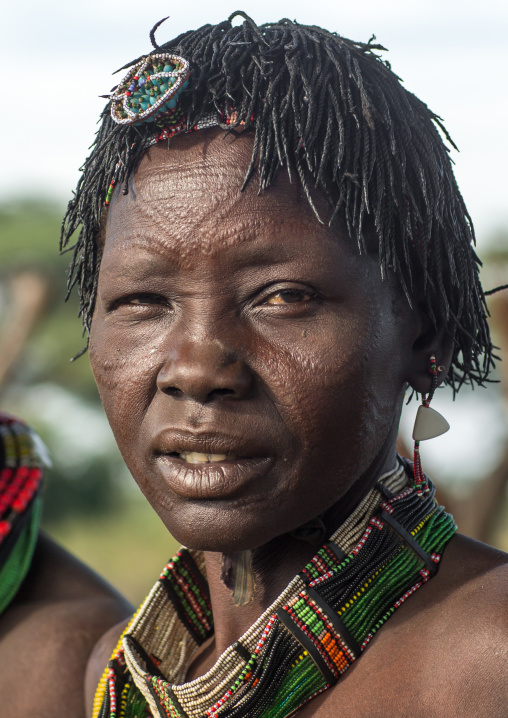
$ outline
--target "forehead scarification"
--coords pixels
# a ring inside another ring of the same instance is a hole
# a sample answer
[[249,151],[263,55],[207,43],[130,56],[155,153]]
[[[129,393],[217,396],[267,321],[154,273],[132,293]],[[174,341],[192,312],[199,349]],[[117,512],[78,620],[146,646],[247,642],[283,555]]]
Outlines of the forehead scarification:
[[260,233],[273,233],[274,241],[278,241],[296,225],[309,232],[322,234],[324,238],[330,239],[331,232],[319,224],[302,196],[301,188],[297,182],[290,183],[286,174],[282,173],[268,190],[259,194],[254,181],[241,190],[244,175],[252,150],[252,137],[248,136],[223,139],[223,132],[210,131],[179,138],[178,146],[169,150],[162,146],[155,146],[145,155],[132,181],[128,195],[118,194],[112,203],[106,227],[106,256],[113,243],[116,248],[132,246],[146,247],[148,242],[153,252],[175,251],[175,260],[181,263],[196,250],[213,256],[228,247],[255,240]]

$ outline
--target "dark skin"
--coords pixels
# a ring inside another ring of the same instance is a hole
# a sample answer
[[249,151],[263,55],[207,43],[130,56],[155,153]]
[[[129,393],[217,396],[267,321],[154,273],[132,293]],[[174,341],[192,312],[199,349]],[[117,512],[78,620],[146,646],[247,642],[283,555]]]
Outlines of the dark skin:
[[[444,329],[434,330],[416,309],[411,311],[392,277],[382,281],[376,256],[358,256],[340,225],[331,229],[317,222],[299,188],[281,173],[272,187],[258,196],[255,181],[239,191],[252,149],[252,137],[210,130],[175,138],[170,149],[154,146],[141,162],[128,195],[114,197],[105,229],[98,298],[91,330],[90,359],[105,409],[126,463],[148,499],[172,534],[185,545],[205,551],[216,633],[189,669],[188,680],[203,674],[226,648],[254,622],[316,550],[287,533],[322,512],[329,532],[338,526],[382,473],[394,467],[398,420],[406,386],[425,392],[430,389],[429,358],[432,353],[445,368],[450,360],[451,340]],[[351,716],[505,715],[498,657],[489,652],[501,649],[503,575],[506,581],[506,556],[461,537],[451,542],[438,575],[402,608],[335,688],[300,711],[300,715],[335,716],[345,704]],[[255,548],[257,581],[254,599],[243,607],[233,607],[230,593],[220,581],[220,553]],[[90,665],[89,685],[93,685],[119,634],[118,628],[103,638]],[[480,667],[490,679],[474,695],[483,701],[472,713],[463,685]],[[437,699],[433,687],[441,680],[447,689]],[[450,650],[459,641],[467,656]],[[316,197],[324,216],[327,206]]]
[[83,718],[87,715],[83,685],[83,676],[93,648],[100,636],[110,627],[129,614],[132,608],[115,590],[87,567],[45,535],[40,534],[30,570],[16,597],[0,618],[0,689],[2,718],[16,718],[20,716],[33,716],[39,718],[52,718],[56,715],[65,715],[71,718]]

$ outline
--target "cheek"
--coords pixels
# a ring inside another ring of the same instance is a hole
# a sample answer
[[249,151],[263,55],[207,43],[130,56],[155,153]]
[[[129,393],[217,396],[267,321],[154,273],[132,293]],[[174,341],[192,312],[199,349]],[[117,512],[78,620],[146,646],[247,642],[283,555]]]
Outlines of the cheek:
[[99,317],[93,319],[90,337],[89,355],[92,369],[102,402],[120,449],[125,456],[150,403],[156,390],[156,382],[159,354],[157,348],[148,343],[146,337],[139,337],[140,331],[110,327]]
[[363,405],[367,400],[364,395],[366,388],[365,377],[368,371],[374,338],[373,322],[367,317],[367,321],[352,314],[348,317],[330,317],[329,321],[310,325],[289,342],[278,336],[277,342],[263,341],[258,356],[261,360],[258,372],[271,392],[273,400],[286,425],[304,448],[314,450],[323,444],[324,437],[337,433],[337,427],[341,424],[342,434],[350,428],[345,425],[349,417],[361,413]]
[[400,338],[390,312],[374,306],[366,308],[364,304],[356,314],[352,311],[348,318],[333,319],[323,327],[309,327],[296,343],[270,348],[264,369],[268,384],[276,394],[274,398],[283,421],[297,441],[301,464],[299,473],[306,476],[309,471],[319,471],[323,487],[331,485],[330,491],[346,490],[349,483],[364,472],[380,451],[397,417],[401,389],[399,359],[395,350]]

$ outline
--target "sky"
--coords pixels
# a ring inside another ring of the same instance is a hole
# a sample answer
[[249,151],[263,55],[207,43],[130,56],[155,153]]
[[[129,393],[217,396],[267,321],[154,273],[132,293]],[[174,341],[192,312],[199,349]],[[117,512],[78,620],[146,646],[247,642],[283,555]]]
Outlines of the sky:
[[497,0],[474,2],[467,0],[404,0],[308,1],[260,0],[251,6],[238,4],[238,0],[211,3],[200,0],[176,5],[158,0],[146,4],[131,0],[29,1],[5,3],[1,15],[2,38],[0,56],[3,79],[4,109],[0,116],[2,147],[2,171],[0,175],[0,202],[41,195],[64,203],[70,196],[95,131],[95,124],[104,102],[97,96],[108,92],[121,76],[111,77],[111,73],[126,62],[152,49],[147,33],[161,17],[171,16],[156,34],[159,44],[187,29],[222,20],[241,7],[259,23],[289,17],[303,23],[320,25],[352,39],[366,41],[374,33],[378,41],[390,50],[386,56],[406,86],[442,117],[461,153],[452,152],[458,182],[476,226],[480,248],[498,231],[508,227],[508,144],[507,133],[508,99],[508,3]]

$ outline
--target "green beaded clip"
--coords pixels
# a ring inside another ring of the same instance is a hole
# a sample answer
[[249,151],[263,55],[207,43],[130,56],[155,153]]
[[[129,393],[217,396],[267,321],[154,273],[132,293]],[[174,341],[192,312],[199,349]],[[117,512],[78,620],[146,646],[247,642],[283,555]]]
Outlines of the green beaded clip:
[[163,53],[156,53],[146,57],[132,67],[111,96],[111,117],[116,123],[125,125],[146,122],[150,122],[164,114],[173,114],[177,106],[178,96],[188,85],[188,80],[190,73],[190,66],[188,61],[180,56]]

